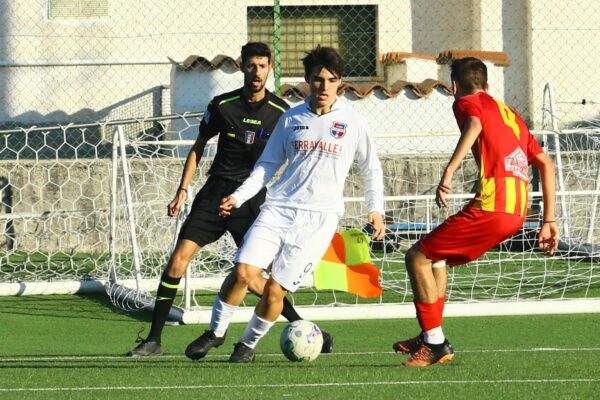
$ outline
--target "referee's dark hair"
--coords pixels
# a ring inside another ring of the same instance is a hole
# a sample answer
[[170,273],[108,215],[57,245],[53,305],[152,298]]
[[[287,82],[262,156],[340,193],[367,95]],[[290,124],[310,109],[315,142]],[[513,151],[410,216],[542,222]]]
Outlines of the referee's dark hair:
[[244,65],[247,60],[252,57],[258,56],[259,57],[267,57],[270,64],[271,60],[271,52],[269,48],[265,43],[259,42],[249,42],[242,47],[241,52],[241,57],[242,65]]
[[308,79],[314,68],[319,67],[319,72],[323,67],[341,79],[345,71],[344,61],[336,50],[330,47],[322,47],[319,45],[313,50],[307,53],[307,55],[302,60],[304,66],[305,78]]

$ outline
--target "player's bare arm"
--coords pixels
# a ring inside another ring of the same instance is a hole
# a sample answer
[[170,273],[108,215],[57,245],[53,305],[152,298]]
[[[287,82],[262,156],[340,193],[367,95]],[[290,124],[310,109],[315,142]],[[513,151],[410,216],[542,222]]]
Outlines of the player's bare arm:
[[453,175],[460,165],[462,161],[468,153],[477,139],[482,130],[481,121],[476,117],[471,116],[467,119],[459,140],[452,156],[447,166],[436,191],[436,202],[439,207],[449,207],[445,197],[452,190],[452,179]]
[[369,224],[371,224],[373,231],[372,235],[373,239],[378,240],[382,240],[384,236],[385,230],[385,225],[383,220],[383,216],[378,212],[370,212],[368,215],[368,220]]
[[186,199],[189,185],[194,175],[203,153],[207,140],[207,139],[199,135],[187,156],[183,171],[181,180],[174,197],[170,203],[169,202],[167,213],[169,217],[173,217],[177,216]]
[[543,223],[538,236],[538,243],[540,248],[546,253],[553,255],[558,246],[559,230],[555,220],[555,169],[552,161],[545,153],[540,153],[533,159],[532,164],[539,170],[541,179],[543,196]]
[[223,198],[219,207],[219,215],[224,218],[228,217],[231,213],[231,209],[233,209],[237,203],[237,201],[235,197],[231,196],[226,196],[228,197]]

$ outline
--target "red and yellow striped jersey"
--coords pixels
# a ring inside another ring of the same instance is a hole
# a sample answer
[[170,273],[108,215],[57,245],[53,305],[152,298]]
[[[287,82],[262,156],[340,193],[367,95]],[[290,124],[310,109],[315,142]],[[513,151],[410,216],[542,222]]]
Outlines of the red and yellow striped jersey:
[[500,212],[519,215],[524,218],[526,214],[527,200],[528,166],[531,162],[542,150],[522,119],[514,110],[484,92],[479,92],[461,98],[454,102],[453,109],[459,128],[463,130],[466,120],[470,117],[477,117],[481,122],[482,130],[472,149],[473,154],[480,170],[480,180],[477,192],[470,204],[471,207],[485,211]]

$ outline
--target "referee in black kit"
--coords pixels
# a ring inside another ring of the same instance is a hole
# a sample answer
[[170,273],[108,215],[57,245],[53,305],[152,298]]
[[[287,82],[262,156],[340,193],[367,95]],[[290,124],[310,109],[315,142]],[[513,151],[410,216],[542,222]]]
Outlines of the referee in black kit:
[[[241,70],[244,75],[244,84],[242,88],[214,97],[210,102],[200,125],[199,134],[187,157],[183,171],[181,181],[174,198],[168,205],[168,215],[175,218],[185,201],[187,191],[208,140],[220,133],[216,154],[208,174],[209,178],[195,198],[189,215],[182,226],[177,243],[159,283],[150,331],[146,339],[138,338],[139,345],[126,354],[133,357],[162,356],[161,334],[174,300],[179,283],[191,260],[202,247],[216,241],[228,230],[239,247],[245,233],[259,213],[259,209],[265,198],[265,188],[225,219],[219,217],[218,212],[221,199],[233,193],[250,174],[279,118],[289,107],[283,100],[266,90],[265,85],[271,69],[271,53],[267,45],[257,42],[250,42],[243,46],[241,52]],[[290,321],[301,319],[289,301],[284,299],[283,316]],[[265,280],[261,277],[249,284],[249,289],[258,296],[262,296]],[[333,338],[324,331],[323,352],[333,352]],[[228,285],[230,276],[225,279],[223,286]],[[226,339],[223,335],[221,343]]]

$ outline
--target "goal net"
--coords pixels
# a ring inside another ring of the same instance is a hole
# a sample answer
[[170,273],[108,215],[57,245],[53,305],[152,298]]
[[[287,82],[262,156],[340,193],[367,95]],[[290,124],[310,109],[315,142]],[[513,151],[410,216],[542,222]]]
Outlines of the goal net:
[[[189,114],[102,123],[0,131],[0,186],[2,190],[0,294],[7,295],[63,293],[106,290],[114,304],[126,310],[152,309],[158,280],[168,260],[182,219],[167,218],[166,207],[176,192],[188,147],[193,143],[182,139],[197,131],[201,114]],[[476,261],[450,270],[447,295],[449,315],[474,313],[569,312],[597,310],[600,293],[599,241],[597,204],[600,191],[600,122],[590,117],[579,124],[561,123],[562,112],[550,98],[544,104],[544,126],[535,134],[558,166],[557,216],[563,233],[557,255],[547,258],[535,247],[541,212],[540,180],[533,174],[527,221],[519,233]],[[381,156],[385,179],[386,234],[383,241],[371,242],[372,260],[381,270],[382,297],[367,300],[339,291],[316,291],[309,280],[292,298],[295,304],[303,306],[301,316],[311,319],[413,316],[412,294],[404,263],[404,252],[421,237],[466,204],[478,175],[473,160],[466,160],[457,173],[449,209],[439,209],[434,202],[434,192],[449,155],[445,153],[388,154],[383,150]],[[194,260],[181,286],[182,294],[170,318],[188,323],[207,321],[212,300],[224,276],[231,270],[235,247],[229,235],[206,247]],[[368,231],[361,178],[354,167],[345,185],[346,211],[339,228],[360,228]],[[198,168],[187,206],[205,180],[214,146],[210,145]],[[246,305],[251,306],[257,301],[248,295]],[[384,150],[387,144],[376,138]],[[247,314],[239,313],[241,321]]]

